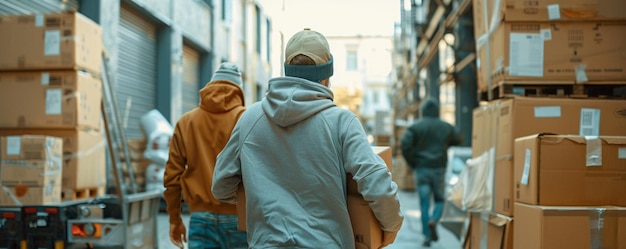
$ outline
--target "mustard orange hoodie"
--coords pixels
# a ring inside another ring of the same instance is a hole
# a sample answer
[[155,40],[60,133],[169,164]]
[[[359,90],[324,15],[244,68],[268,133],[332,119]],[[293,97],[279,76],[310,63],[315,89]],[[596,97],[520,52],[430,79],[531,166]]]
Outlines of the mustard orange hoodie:
[[184,114],[177,123],[170,143],[169,158],[166,164],[164,179],[164,197],[167,204],[167,210],[172,224],[182,223],[181,214],[181,202],[183,198],[190,208],[190,212],[201,211],[206,211],[224,214],[236,214],[235,205],[221,202],[214,198],[211,192],[212,177],[217,156],[225,146],[237,121],[245,109],[243,90],[234,83],[218,80],[209,83],[200,90],[200,106]]

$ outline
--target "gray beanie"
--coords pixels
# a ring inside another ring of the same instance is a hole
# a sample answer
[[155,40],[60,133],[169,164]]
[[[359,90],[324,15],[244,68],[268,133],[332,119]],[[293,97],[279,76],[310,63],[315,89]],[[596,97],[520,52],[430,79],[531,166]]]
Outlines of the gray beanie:
[[231,82],[236,84],[240,86],[242,86],[242,81],[241,74],[236,64],[228,62],[222,62],[219,68],[214,74],[211,80],[211,82],[219,80],[223,80]]

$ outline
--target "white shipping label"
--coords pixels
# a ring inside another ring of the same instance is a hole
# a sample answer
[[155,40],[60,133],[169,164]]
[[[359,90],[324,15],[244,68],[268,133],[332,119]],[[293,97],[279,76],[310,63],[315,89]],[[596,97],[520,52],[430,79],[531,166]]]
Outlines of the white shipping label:
[[61,114],[62,106],[62,90],[60,89],[48,89],[46,92],[46,100],[45,113],[48,115],[59,115]]
[[561,117],[561,107],[559,106],[538,106],[534,108],[534,117],[537,118],[557,118]]
[[60,30],[46,30],[44,36],[44,55],[49,56],[53,56],[58,55],[60,54],[61,36]]
[[44,15],[40,14],[37,14],[35,17],[35,26],[38,27],[43,27],[44,25]]
[[6,154],[9,155],[17,155],[21,154],[21,137],[19,136],[7,136],[6,140],[7,142],[7,149]]
[[45,72],[44,71],[41,75],[41,85],[49,85],[50,76],[49,73]]
[[531,151],[530,149],[526,149],[525,154],[524,165],[523,172],[522,176],[520,180],[520,183],[524,185],[528,185],[529,179],[530,170],[531,162]]
[[620,147],[618,150],[618,159],[626,159],[626,147]]
[[544,39],[541,34],[523,33],[510,33],[509,64],[509,74],[512,76],[520,76],[543,77],[544,59]]
[[585,108],[581,108],[580,119],[580,125],[579,136],[599,136],[600,114],[601,116],[600,109]]
[[552,4],[547,6],[549,20],[558,20],[561,18],[560,13],[560,8],[559,4]]

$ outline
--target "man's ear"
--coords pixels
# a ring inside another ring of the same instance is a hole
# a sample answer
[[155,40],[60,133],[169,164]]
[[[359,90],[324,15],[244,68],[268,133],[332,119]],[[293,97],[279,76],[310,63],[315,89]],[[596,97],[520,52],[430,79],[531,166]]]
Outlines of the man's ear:
[[320,81],[321,84],[327,87],[329,87],[329,82],[330,84],[329,79],[324,79]]

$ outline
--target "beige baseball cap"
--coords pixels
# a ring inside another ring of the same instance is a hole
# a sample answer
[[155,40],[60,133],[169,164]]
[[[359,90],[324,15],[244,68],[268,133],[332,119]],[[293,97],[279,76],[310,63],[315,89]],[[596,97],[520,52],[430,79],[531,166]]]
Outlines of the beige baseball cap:
[[291,37],[287,43],[285,51],[286,56],[285,60],[287,63],[293,59],[296,56],[301,54],[309,57],[315,61],[316,65],[319,65],[330,61],[331,57],[329,45],[325,37],[321,34],[308,28],[303,29],[305,30],[300,31]]

